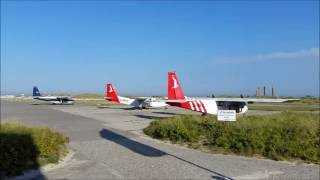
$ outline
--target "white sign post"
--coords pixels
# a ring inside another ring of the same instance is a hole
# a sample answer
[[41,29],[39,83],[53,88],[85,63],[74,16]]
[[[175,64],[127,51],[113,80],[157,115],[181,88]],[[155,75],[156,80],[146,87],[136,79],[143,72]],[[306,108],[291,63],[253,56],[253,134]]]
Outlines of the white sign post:
[[236,111],[234,110],[218,110],[218,112],[217,116],[218,114],[217,118],[218,116],[218,121],[236,121]]

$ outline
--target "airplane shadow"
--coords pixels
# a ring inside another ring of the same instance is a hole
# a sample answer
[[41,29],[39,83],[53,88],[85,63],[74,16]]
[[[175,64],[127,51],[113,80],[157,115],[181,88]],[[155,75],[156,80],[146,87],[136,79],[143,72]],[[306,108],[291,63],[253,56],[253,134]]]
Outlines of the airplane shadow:
[[30,103],[30,105],[48,105],[46,104],[34,103]]
[[70,106],[74,104],[59,104],[47,103],[43,102],[45,103],[30,103],[30,105],[35,105],[39,106],[43,105],[41,106],[45,105],[45,106],[49,105],[54,106]]
[[212,179],[217,180],[232,180],[232,178],[226,177],[216,176],[212,176]]
[[39,106],[45,106],[50,105],[54,105],[56,104],[46,103],[30,103],[30,105]]
[[137,108],[131,107],[117,107],[103,106],[97,106],[98,109],[114,109],[129,110],[139,110]]
[[171,115],[183,115],[179,113],[166,112],[151,112],[157,114]]
[[142,110],[136,107],[121,107],[107,106],[97,106],[98,109],[115,109],[128,110],[132,110],[130,111],[134,110],[138,110],[145,111],[145,109]]
[[166,155],[170,156],[184,162],[214,174],[218,176],[212,176],[212,178],[217,179],[226,179],[230,180],[233,179],[217,172],[211,170],[205,167],[199,165],[187,160],[174,155],[155,148],[150,146],[130,139],[117,133],[110,130],[104,128],[104,129],[100,130],[100,136],[105,139],[111,141],[120,145],[134,152],[144,156],[153,157],[160,157]]
[[134,116],[144,119],[162,119],[166,117],[161,117],[155,116],[145,115],[135,114]]
[[100,132],[100,136],[103,137],[103,138],[116,143],[125,147],[136,153],[146,156],[153,157],[158,157],[162,156],[166,154],[165,152],[159,150],[147,145],[145,145],[130,139],[126,137],[112,131],[106,129],[102,129]]

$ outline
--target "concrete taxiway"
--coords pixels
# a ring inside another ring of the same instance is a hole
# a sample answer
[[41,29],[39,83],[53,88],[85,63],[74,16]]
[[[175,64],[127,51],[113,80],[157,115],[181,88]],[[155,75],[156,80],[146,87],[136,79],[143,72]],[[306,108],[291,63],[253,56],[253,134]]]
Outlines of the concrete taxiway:
[[155,117],[167,117],[177,114],[192,113],[192,112],[170,107],[168,110],[159,109],[147,110],[130,110],[120,106],[111,108],[107,107],[71,106],[33,105],[24,103],[1,101],[1,121],[14,121],[34,126],[44,126],[52,128],[62,132],[70,138],[69,148],[73,151],[73,156],[61,166],[41,172],[43,177],[54,179],[62,178],[71,179],[79,178],[92,179],[104,178],[113,179],[274,179],[319,179],[319,165],[299,164],[287,162],[279,162],[270,160],[244,157],[229,155],[211,154],[152,139],[142,133],[142,129],[148,125]]

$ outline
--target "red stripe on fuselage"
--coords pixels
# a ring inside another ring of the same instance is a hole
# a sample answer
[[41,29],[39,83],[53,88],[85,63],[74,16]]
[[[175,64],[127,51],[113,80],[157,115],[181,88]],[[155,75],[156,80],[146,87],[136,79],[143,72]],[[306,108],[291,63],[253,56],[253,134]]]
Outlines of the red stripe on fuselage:
[[200,109],[196,101],[193,100],[192,102],[195,108],[195,111],[199,111]]
[[199,100],[203,108],[205,113],[207,113],[207,111],[205,107],[203,102],[200,100]]

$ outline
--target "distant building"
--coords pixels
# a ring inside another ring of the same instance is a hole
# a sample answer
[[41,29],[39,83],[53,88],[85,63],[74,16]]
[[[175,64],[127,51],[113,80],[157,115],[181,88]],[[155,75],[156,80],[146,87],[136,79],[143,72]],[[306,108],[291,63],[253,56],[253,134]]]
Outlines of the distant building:
[[274,87],[272,87],[272,97],[276,96],[275,95]]
[[257,87],[256,92],[256,97],[260,97],[261,95],[260,91],[260,87]]

